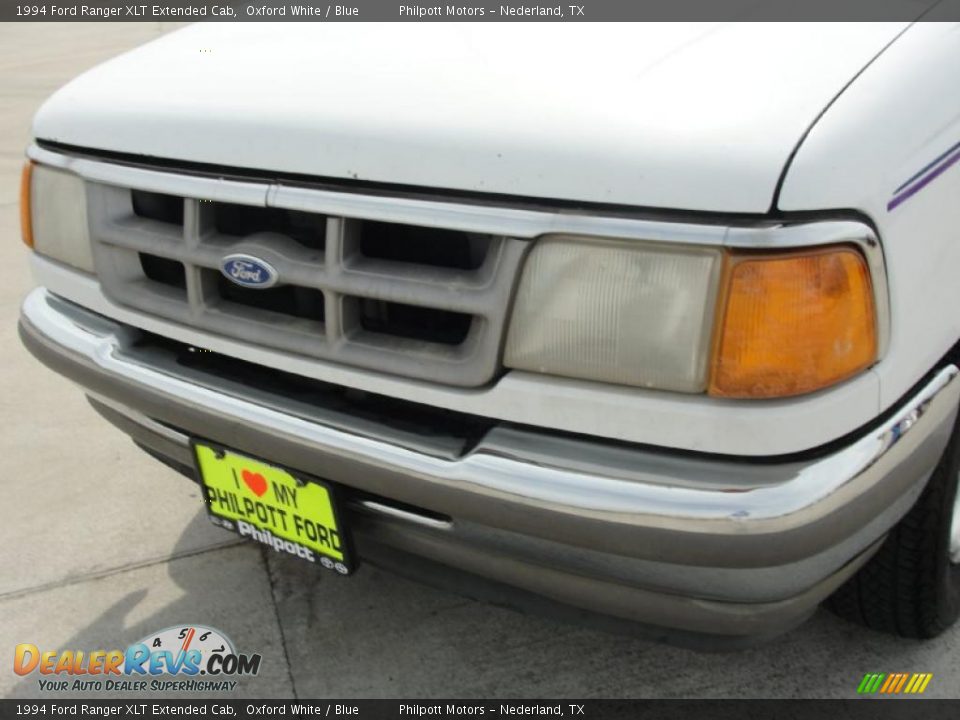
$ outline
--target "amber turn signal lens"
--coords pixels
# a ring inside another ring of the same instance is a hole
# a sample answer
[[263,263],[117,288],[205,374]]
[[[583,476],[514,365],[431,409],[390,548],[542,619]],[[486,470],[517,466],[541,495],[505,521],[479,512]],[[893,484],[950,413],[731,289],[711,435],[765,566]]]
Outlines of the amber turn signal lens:
[[29,247],[34,247],[33,239],[30,198],[31,194],[31,182],[33,165],[32,161],[26,161],[23,166],[21,175],[20,198],[20,212],[21,234],[23,242]]
[[734,255],[729,258],[725,301],[717,318],[709,393],[716,396],[744,398],[784,397],[814,391],[840,381],[870,366],[877,357],[876,317],[869,270],[863,256],[851,247],[834,247],[801,254],[779,255]]

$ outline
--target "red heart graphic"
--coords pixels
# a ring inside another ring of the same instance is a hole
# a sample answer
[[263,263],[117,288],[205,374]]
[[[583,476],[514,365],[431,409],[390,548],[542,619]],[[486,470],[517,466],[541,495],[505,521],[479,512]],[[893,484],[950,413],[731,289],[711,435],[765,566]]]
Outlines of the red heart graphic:
[[267,491],[267,482],[263,474],[251,472],[245,469],[241,472],[243,480],[253,493],[260,497]]

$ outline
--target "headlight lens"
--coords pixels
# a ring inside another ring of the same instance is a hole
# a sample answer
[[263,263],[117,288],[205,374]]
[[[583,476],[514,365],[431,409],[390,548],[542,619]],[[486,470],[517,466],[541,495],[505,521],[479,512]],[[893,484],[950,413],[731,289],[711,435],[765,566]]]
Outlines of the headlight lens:
[[87,219],[85,184],[82,179],[70,173],[38,164],[34,164],[25,182],[29,185],[21,200],[30,210],[22,212],[25,242],[32,235],[32,246],[39,253],[82,270],[93,273],[94,269]]
[[549,236],[537,241],[525,265],[507,338],[504,361],[508,367],[574,378],[734,398],[776,398],[811,392],[842,381],[874,364],[878,355],[877,312],[870,270],[863,254],[852,245],[825,246],[787,252],[764,252],[666,246],[652,243],[597,240],[570,236]]
[[707,356],[721,257],[719,250],[668,247],[650,243],[593,240],[570,236],[553,236],[536,243],[525,265],[506,345],[505,362],[510,367],[558,375],[670,390],[697,392],[706,388]]

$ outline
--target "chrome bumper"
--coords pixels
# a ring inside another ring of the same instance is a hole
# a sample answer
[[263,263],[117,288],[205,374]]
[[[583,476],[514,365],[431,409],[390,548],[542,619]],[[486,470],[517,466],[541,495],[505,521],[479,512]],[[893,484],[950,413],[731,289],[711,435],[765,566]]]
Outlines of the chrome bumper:
[[[20,331],[23,342],[41,361],[82,385],[112,421],[155,452],[182,464],[190,464],[188,437],[195,434],[383,498],[384,502],[357,501],[351,525],[360,554],[384,546],[576,607],[680,632],[740,638],[769,636],[797,624],[866,560],[886,533],[917,499],[949,438],[960,397],[956,366],[941,368],[924,387],[876,427],[822,455],[808,459],[758,463],[670,453],[563,438],[515,428],[495,427],[465,456],[453,458],[438,457],[323,423],[323,408],[308,418],[190,378],[136,356],[136,330],[102,318],[37,288],[23,302]],[[409,506],[430,511],[421,516]],[[450,517],[438,522],[434,513]]]

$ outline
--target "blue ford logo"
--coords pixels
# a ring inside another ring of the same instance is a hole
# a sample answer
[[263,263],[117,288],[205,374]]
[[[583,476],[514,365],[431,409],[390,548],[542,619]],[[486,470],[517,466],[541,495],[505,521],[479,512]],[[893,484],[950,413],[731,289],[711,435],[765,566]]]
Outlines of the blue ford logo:
[[278,273],[270,264],[258,258],[244,254],[235,254],[224,257],[221,261],[221,272],[230,280],[236,284],[245,287],[261,289],[268,288],[276,284],[278,280]]

